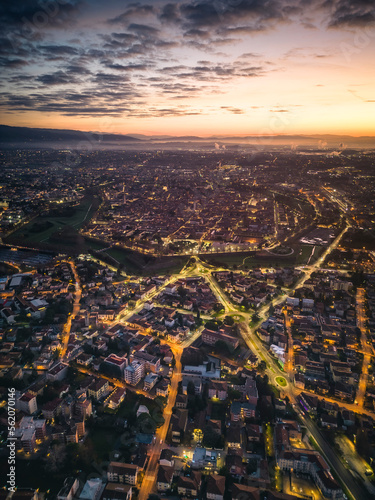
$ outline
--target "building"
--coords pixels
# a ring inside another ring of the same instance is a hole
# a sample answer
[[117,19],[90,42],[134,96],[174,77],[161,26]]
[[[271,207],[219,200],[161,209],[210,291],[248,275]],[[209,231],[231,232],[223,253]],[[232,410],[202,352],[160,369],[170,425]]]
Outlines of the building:
[[170,423],[171,435],[173,443],[180,443],[187,426],[188,416],[188,410],[184,409],[177,409],[175,413],[171,415]]
[[175,403],[175,407],[177,408],[181,408],[186,409],[187,407],[188,398],[186,394],[178,394],[176,397]]
[[223,332],[219,330],[218,332],[210,330],[206,328],[202,332],[202,337],[201,335],[202,342],[208,345],[215,345],[219,341],[223,341],[230,345],[234,349],[238,348],[239,342],[238,338]]
[[50,401],[49,401],[43,405],[42,410],[43,415],[45,419],[51,420],[57,416],[61,414],[62,408],[62,404],[63,400],[60,398],[56,398]]
[[84,393],[79,394],[76,399],[74,403],[74,410],[75,414],[83,417],[84,418],[91,416],[92,412],[92,403],[90,399],[86,396],[86,392],[82,392]]
[[51,382],[60,381],[61,381],[67,376],[68,370],[68,365],[64,363],[59,363],[54,366],[48,370],[47,375],[47,380]]
[[131,385],[136,385],[141,381],[144,376],[145,370],[145,368],[144,364],[138,361],[133,361],[130,365],[126,367],[124,372],[125,380],[125,381]]
[[238,448],[240,449],[242,444],[241,435],[241,428],[237,426],[230,426],[227,430],[226,438],[228,446],[228,448]]
[[297,438],[301,439],[302,435],[297,423],[293,421],[283,421],[277,423],[275,427],[274,438],[275,443],[276,461],[282,471],[293,471],[297,473],[308,474],[312,479],[320,490],[323,496],[337,500],[343,498],[343,491],[333,477],[326,462],[318,451],[307,449],[295,448],[291,445],[290,438]]
[[171,449],[167,448],[164,448],[161,452],[159,462],[160,465],[164,465],[166,466],[173,467],[174,463],[173,456],[174,458],[174,453]]
[[156,356],[151,355],[143,351],[139,351],[132,355],[131,357],[132,361],[137,361],[145,365],[145,371],[148,372],[150,371],[154,373],[158,373],[160,366],[160,360],[161,359]]
[[208,389],[208,397],[210,398],[214,398],[218,399],[222,401],[226,400],[228,396],[227,389],[227,382],[223,381],[210,381]]
[[25,453],[33,454],[36,449],[36,433],[35,429],[31,427],[24,430],[22,433],[21,441],[22,447]]
[[101,500],[132,500],[132,486],[126,484],[112,483],[108,482],[102,494]]
[[139,469],[138,465],[132,464],[128,464],[120,462],[110,462],[107,473],[107,478],[109,482],[123,483],[133,485],[133,486],[137,484],[137,481]]
[[188,374],[190,375],[183,374],[182,381],[182,386],[183,394],[187,396],[187,391],[189,384],[190,383],[194,385],[194,390],[195,394],[200,394],[202,390],[202,378],[200,375],[192,374]]
[[86,482],[79,497],[80,500],[99,500],[103,491],[104,487],[104,486],[101,479],[99,478],[94,478],[86,481]]
[[254,418],[256,413],[256,405],[246,402],[234,401],[230,408],[230,416],[232,421],[237,422],[241,420],[245,420],[247,418]]
[[257,488],[241,484],[234,483],[232,489],[232,500],[260,500],[260,492],[259,488]]
[[217,475],[209,475],[207,481],[207,500],[223,500],[225,488],[225,476]]
[[178,494],[184,497],[188,497],[197,498],[200,489],[201,481],[201,474],[198,472],[192,472],[190,477],[184,476],[179,476],[178,482],[177,484]]
[[158,492],[164,492],[170,489],[172,484],[174,471],[174,468],[170,466],[164,465],[159,465],[159,467],[157,475],[157,488]]
[[25,392],[16,402],[16,405],[17,409],[18,409],[29,415],[30,415],[37,411],[37,401],[36,397],[33,393],[29,392]]
[[98,400],[108,392],[109,388],[109,384],[107,380],[103,379],[96,379],[92,381],[87,390],[89,396],[95,398],[93,399]]
[[74,497],[79,487],[79,481],[77,478],[69,477],[65,479],[63,487],[59,491],[57,496],[57,500],[73,500]]
[[168,396],[170,384],[169,379],[166,379],[164,378],[158,382],[156,386],[156,395],[159,396],[166,397]]
[[155,375],[157,374],[150,372],[144,379],[144,386],[143,390],[145,391],[149,391],[154,387],[158,380],[158,375]]
[[124,372],[125,369],[128,363],[128,361],[126,357],[120,357],[114,354],[110,354],[104,361],[105,367],[107,370],[111,372],[115,376],[119,378],[123,378]]
[[118,408],[123,401],[124,401],[126,393],[126,390],[122,388],[116,388],[106,399],[104,403],[104,405],[109,407],[109,408],[114,410]]

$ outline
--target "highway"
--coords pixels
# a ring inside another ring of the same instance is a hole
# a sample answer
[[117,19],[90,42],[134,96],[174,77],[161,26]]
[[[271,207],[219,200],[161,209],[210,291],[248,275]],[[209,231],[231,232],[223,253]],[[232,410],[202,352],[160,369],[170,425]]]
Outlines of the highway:
[[[286,387],[282,389],[283,395],[288,397],[291,403],[295,405],[301,420],[317,443],[319,448],[334,472],[338,475],[339,480],[350,494],[356,500],[361,500],[368,497],[368,491],[363,487],[357,484],[350,473],[344,466],[333,448],[325,440],[315,423],[307,416],[303,415],[298,406],[298,392],[294,386],[292,366],[289,363],[289,368],[287,372],[282,371],[274,359],[263,345],[255,333],[258,324],[251,329],[247,326],[250,320],[250,313],[240,313],[248,319],[240,325],[240,332],[248,346],[262,358],[267,362],[268,367],[266,371],[270,381],[273,385],[277,386],[276,377],[280,376],[286,379],[287,383]],[[340,233],[326,250],[322,254],[320,258],[312,265],[304,267],[302,276],[298,280],[291,292],[300,287],[308,280],[313,272],[319,269],[322,264],[331,251],[335,249],[350,226],[346,226]],[[224,306],[226,311],[236,310],[219,288],[211,276],[210,282]],[[269,308],[270,304],[260,307],[258,313],[262,321],[269,315]],[[278,296],[270,302],[274,305],[279,304],[285,300],[285,296]],[[345,407],[345,403],[334,401]],[[289,351],[288,356],[293,355]],[[349,406],[353,409],[354,404]],[[291,363],[290,359],[287,360]]]
[[65,262],[70,265],[75,281],[75,290],[73,308],[72,312],[64,326],[62,334],[62,348],[60,352],[60,358],[64,359],[66,354],[71,328],[72,321],[80,311],[80,303],[82,292],[79,277],[76,268],[75,263],[70,260]]
[[[288,396],[291,403],[295,404],[301,420],[317,443],[328,463],[338,475],[340,480],[355,500],[361,500],[369,495],[366,490],[355,482],[349,471],[345,468],[335,450],[327,443],[314,422],[309,417],[302,414],[297,405],[297,400],[299,392],[294,386],[293,365],[293,352],[290,325],[290,319],[286,316],[286,324],[289,340],[287,371],[282,371],[274,359],[268,352],[255,333],[259,323],[268,317],[270,304],[275,305],[282,303],[285,299],[285,294],[280,294],[268,304],[260,307],[258,311],[261,321],[250,329],[248,325],[251,320],[252,313],[240,312],[245,319],[240,325],[240,331],[245,341],[253,351],[266,361],[268,366],[266,371],[271,383],[277,386],[276,377],[281,375],[287,382],[286,388],[281,388],[284,396]],[[176,363],[172,376],[169,397],[163,413],[165,421],[161,428],[157,430],[154,441],[149,450],[149,460],[139,494],[139,500],[147,500],[150,493],[154,491],[159,457],[164,445],[181,375],[181,357],[183,349],[192,343],[201,333],[201,328],[180,345],[169,343],[175,357]],[[218,301],[223,304],[226,313],[238,313],[238,308],[230,302],[213,277],[211,272],[217,270],[214,266],[206,265],[196,256],[196,264],[190,268],[186,266],[181,272],[173,276],[159,288],[143,300],[139,301],[136,308],[122,316],[114,321],[126,321],[130,315],[140,311],[147,300],[151,300],[157,295],[170,283],[178,278],[195,275],[203,276],[197,269],[197,265],[208,271],[204,276],[207,280]],[[350,226],[346,226],[337,237],[314,264],[303,268],[303,272],[291,292],[304,284],[310,277],[313,272],[319,269],[328,254],[337,247],[341,239]],[[71,326],[71,321],[79,311],[79,303],[81,295],[79,280],[74,265],[70,262],[76,281],[76,288],[73,312],[64,328],[63,356],[65,354]],[[363,337],[362,348],[371,355],[365,337]],[[361,379],[364,384],[367,377],[365,365]],[[111,382],[118,386],[125,386],[120,382],[111,378]],[[351,408],[355,405],[346,405],[337,401],[342,406]]]
[[366,323],[365,300],[365,291],[362,287],[357,289],[356,303],[356,307],[357,325],[361,332],[361,340],[362,350],[364,354],[363,364],[362,371],[359,382],[356,397],[356,402],[359,407],[363,408],[366,389],[367,385],[368,375],[368,369],[373,353],[373,347],[367,343],[367,339],[366,328],[365,323]]
[[357,484],[349,470],[345,468],[339,456],[334,449],[331,444],[328,443],[322,435],[314,422],[308,416],[304,416],[301,411],[298,410],[299,416],[302,423],[316,442],[327,462],[330,466],[334,474],[340,483],[344,484],[347,490],[355,500],[362,500],[370,497],[369,493],[366,488]]
[[284,369],[289,376],[290,380],[293,380],[294,374],[294,361],[293,340],[291,328],[291,318],[286,310],[284,314],[285,320],[285,326],[288,338],[288,345],[286,353],[286,361],[284,367]]
[[149,450],[149,460],[138,496],[138,500],[147,500],[150,493],[152,493],[155,487],[158,464],[161,451],[165,446],[165,441],[169,427],[173,407],[174,407],[178,389],[178,385],[181,379],[182,366],[181,363],[182,348],[171,345],[175,358],[176,363],[173,372],[170,390],[167,403],[163,413],[164,423],[156,432],[154,441]]

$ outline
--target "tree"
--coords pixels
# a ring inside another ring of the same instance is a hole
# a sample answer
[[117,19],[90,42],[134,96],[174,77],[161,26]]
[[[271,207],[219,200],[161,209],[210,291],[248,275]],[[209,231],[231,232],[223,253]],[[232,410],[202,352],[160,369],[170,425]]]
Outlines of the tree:
[[215,350],[219,353],[224,355],[227,356],[231,355],[231,352],[229,346],[226,342],[222,340],[218,340],[215,344]]
[[219,324],[221,324],[221,322],[214,321],[212,320],[208,320],[205,325],[207,329],[214,331],[218,331],[219,327]]
[[225,316],[224,320],[224,324],[228,325],[229,326],[233,326],[234,322],[234,321],[233,317],[229,316]]
[[264,372],[266,370],[267,366],[266,362],[263,360],[261,360],[257,368],[259,371]]
[[186,297],[187,293],[187,291],[182,285],[178,287],[177,291],[179,295],[181,297],[182,303]]
[[219,302],[214,304],[213,308],[216,313],[221,313],[219,312],[224,311],[224,306],[220,303]]
[[360,455],[368,461],[372,451],[370,446],[368,437],[367,432],[362,429],[358,429],[356,436],[355,444],[356,450],[358,453]]
[[258,467],[258,463],[257,459],[253,458],[251,458],[248,463],[246,469],[247,474],[251,475],[252,473],[256,472]]
[[224,440],[222,436],[216,432],[211,428],[211,427],[207,426],[204,430],[204,435],[202,443],[204,447],[211,448],[223,448],[224,444]]
[[257,314],[259,313],[254,313],[252,316],[252,322],[254,322],[254,323],[259,321],[260,319],[259,315]]
[[190,395],[194,396],[195,394],[195,387],[194,383],[190,380],[187,385],[187,394]]
[[45,458],[46,464],[46,470],[54,473],[62,469],[64,465],[67,456],[66,449],[65,445],[61,444],[55,444]]
[[237,400],[241,398],[242,395],[240,391],[229,388],[228,391],[228,395],[229,399],[233,400]]

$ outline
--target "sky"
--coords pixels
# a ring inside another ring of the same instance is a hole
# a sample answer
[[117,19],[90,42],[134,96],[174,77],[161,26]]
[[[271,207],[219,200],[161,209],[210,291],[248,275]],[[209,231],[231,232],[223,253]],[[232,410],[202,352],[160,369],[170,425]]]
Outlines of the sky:
[[222,136],[292,134],[375,135],[375,0],[208,0],[154,1],[94,0],[1,0],[0,5],[0,123],[6,125],[130,134]]

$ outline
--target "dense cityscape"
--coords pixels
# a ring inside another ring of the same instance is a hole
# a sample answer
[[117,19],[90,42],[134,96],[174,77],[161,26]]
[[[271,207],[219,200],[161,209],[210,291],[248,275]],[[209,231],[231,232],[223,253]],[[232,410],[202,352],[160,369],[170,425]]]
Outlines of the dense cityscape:
[[375,500],[375,64],[375,4],[374,0],[13,0],[0,3],[0,500]]
[[[2,471],[7,469],[9,431],[12,437],[17,470],[15,481],[19,492],[32,498],[133,498],[144,500],[160,497],[224,499],[363,498],[375,494],[372,463],[375,456],[375,399],[374,358],[375,334],[374,155],[373,151],[347,150],[339,155],[311,148],[293,152],[285,148],[262,151],[242,148],[232,152],[207,150],[97,151],[80,155],[79,161],[69,166],[66,150],[3,149],[1,156],[3,176],[1,182],[1,379]],[[8,428],[9,392],[14,387],[14,430]]]

